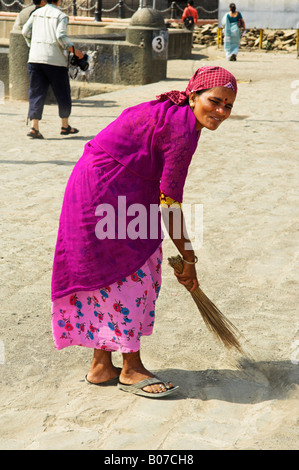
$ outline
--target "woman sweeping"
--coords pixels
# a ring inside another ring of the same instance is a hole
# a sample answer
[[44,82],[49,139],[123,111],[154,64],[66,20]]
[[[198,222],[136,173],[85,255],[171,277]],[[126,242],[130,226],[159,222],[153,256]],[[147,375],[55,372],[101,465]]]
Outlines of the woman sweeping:
[[[176,208],[180,215],[178,223],[172,211],[169,215],[169,234],[184,260],[183,273],[177,276],[179,282],[185,285],[192,282],[195,289],[198,285],[195,265],[197,258],[182,230],[177,230],[176,224],[183,225],[183,215],[181,207],[184,186],[189,166],[203,128],[216,130],[223,121],[229,117],[237,92],[237,84],[233,75],[221,67],[202,67],[195,73],[184,92],[173,91],[160,95],[157,99],[127,109],[92,140],[86,144],[83,155],[74,167],[66,188],[60,219],[53,267],[52,286],[52,324],[55,346],[57,350],[73,345],[94,348],[93,361],[86,377],[86,382],[102,386],[117,384],[121,390],[149,397],[160,398],[176,391],[178,387],[155,376],[143,365],[140,354],[140,344],[142,336],[152,334],[155,318],[155,308],[161,285],[162,241],[159,207]],[[112,361],[112,351],[122,352],[123,364],[121,369],[116,368]]]
[[241,13],[236,10],[236,6],[233,2],[229,6],[230,10],[223,18],[222,23],[224,27],[224,47],[226,58],[230,61],[236,61],[239,49],[241,36],[241,28],[245,29],[245,24]]

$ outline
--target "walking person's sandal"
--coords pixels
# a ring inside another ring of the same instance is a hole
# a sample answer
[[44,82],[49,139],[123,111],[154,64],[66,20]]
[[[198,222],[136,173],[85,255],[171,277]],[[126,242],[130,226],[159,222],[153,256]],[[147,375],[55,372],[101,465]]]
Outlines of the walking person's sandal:
[[[174,392],[179,388],[178,386],[170,387],[168,382],[166,382],[156,377],[152,377],[154,378],[149,378],[135,384],[128,385],[124,384],[119,381],[118,386],[120,390],[138,395],[145,397],[154,398],[161,398],[169,395]],[[160,384],[167,390],[163,391],[154,393],[143,390],[144,387],[151,385],[155,385],[156,384]]]
[[40,132],[36,129],[32,127],[28,133],[27,132],[27,136],[32,138],[33,139],[44,139],[44,138]]
[[72,128],[69,124],[68,127],[61,127],[61,131],[60,134],[63,135],[75,134],[79,132],[79,130],[75,128]]

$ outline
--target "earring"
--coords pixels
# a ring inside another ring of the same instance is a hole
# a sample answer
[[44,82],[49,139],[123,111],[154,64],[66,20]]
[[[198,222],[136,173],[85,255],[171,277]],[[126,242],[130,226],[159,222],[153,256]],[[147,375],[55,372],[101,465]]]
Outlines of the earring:
[[191,108],[194,108],[195,105],[193,101],[189,101],[191,102],[189,103]]

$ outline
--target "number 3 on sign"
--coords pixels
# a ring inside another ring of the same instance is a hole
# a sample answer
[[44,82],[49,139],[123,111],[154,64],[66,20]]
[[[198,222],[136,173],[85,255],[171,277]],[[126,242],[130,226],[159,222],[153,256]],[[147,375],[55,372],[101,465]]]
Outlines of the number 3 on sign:
[[164,37],[160,36],[156,36],[153,40],[152,43],[152,47],[155,52],[162,52],[164,50],[165,46],[165,42]]

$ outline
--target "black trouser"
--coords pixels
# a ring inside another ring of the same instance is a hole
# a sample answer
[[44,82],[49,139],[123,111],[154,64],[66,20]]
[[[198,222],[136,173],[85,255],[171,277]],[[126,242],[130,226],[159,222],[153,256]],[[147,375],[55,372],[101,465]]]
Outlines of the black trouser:
[[71,112],[71,93],[68,73],[68,69],[65,67],[51,65],[40,63],[28,63],[28,69],[30,77],[29,98],[29,119],[41,119],[49,85],[51,85],[52,89],[57,101],[59,110],[59,118],[68,118]]

